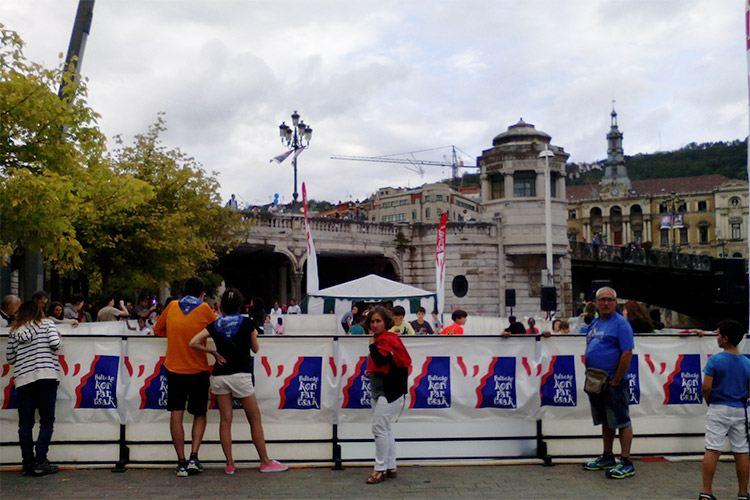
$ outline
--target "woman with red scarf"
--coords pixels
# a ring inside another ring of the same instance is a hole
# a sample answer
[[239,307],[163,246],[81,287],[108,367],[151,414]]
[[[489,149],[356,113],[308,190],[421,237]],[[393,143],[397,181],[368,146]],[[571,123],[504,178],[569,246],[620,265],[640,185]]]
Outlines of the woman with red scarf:
[[370,352],[367,362],[366,372],[370,380],[372,406],[374,410],[372,428],[376,450],[376,462],[373,472],[367,480],[367,484],[375,484],[397,476],[396,465],[396,444],[391,425],[391,421],[403,402],[403,396],[407,391],[407,382],[411,359],[404,345],[398,335],[388,331],[393,325],[393,317],[384,307],[375,307],[368,315],[364,325],[369,331],[371,335],[369,348]]

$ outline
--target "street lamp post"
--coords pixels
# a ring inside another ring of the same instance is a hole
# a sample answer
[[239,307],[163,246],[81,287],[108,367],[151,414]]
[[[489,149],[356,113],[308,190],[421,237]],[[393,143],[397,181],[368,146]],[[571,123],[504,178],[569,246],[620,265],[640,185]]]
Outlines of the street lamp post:
[[544,183],[545,187],[544,191],[545,201],[545,229],[546,251],[546,269],[543,278],[543,286],[554,287],[553,268],[552,243],[551,201],[551,179],[549,163],[549,158],[554,156],[554,153],[547,147],[539,153],[539,157],[545,159]]
[[298,199],[297,180],[297,160],[300,150],[304,149],[309,146],[312,133],[312,128],[308,125],[304,124],[296,110],[291,116],[292,120],[292,128],[284,122],[279,126],[281,139],[282,143],[293,151],[293,159],[292,161],[294,173],[294,181],[293,204],[296,204]]
[[670,211],[671,217],[672,241],[672,249],[673,253],[677,253],[679,250],[677,243],[676,232],[677,228],[675,225],[675,215],[679,212],[679,208],[685,201],[673,191],[672,191],[665,201]]

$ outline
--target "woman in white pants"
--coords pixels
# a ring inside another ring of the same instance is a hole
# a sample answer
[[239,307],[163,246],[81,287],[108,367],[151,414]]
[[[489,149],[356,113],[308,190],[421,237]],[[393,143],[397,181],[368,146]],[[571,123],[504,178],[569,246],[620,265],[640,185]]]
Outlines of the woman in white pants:
[[376,450],[376,461],[374,470],[367,480],[367,484],[375,484],[396,476],[396,446],[391,424],[392,419],[403,402],[403,396],[407,391],[408,370],[411,363],[411,359],[399,336],[389,331],[393,324],[393,318],[384,307],[377,307],[369,312],[365,324],[371,335],[366,372],[370,380],[372,406],[374,410],[372,428]]

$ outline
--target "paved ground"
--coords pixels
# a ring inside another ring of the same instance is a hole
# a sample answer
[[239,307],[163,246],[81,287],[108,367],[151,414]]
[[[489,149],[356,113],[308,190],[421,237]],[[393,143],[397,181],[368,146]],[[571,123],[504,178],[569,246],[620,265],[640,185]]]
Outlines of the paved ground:
[[[558,464],[551,467],[536,465],[452,466],[404,466],[399,469],[399,477],[376,485],[364,484],[371,469],[362,467],[349,467],[342,471],[334,471],[328,468],[297,468],[280,474],[262,474],[255,468],[239,469],[234,476],[226,476],[221,469],[209,469],[200,476],[177,478],[171,469],[130,469],[124,473],[112,473],[106,469],[66,469],[54,475],[38,478],[25,477],[17,470],[0,471],[0,495],[4,499],[52,499],[126,498],[131,500],[165,498],[187,499],[192,498],[221,499],[225,498],[314,499],[325,498],[347,499],[358,498],[397,499],[469,499],[695,499],[700,491],[700,461],[664,462],[636,462],[636,476],[623,480],[609,480],[603,473],[583,471],[579,464]],[[721,462],[718,468],[714,492],[719,499],[736,498],[736,482],[733,462]]]

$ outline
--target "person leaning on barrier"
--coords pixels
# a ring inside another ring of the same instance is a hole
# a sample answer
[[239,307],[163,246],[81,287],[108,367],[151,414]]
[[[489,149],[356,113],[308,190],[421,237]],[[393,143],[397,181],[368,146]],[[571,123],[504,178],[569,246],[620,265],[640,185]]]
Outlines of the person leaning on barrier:
[[[194,277],[187,280],[184,287],[185,295],[178,301],[173,301],[169,303],[155,325],[154,332],[157,336],[167,337],[166,359],[164,365],[167,370],[167,409],[170,413],[170,432],[178,460],[176,471],[177,477],[184,477],[202,472],[204,468],[198,459],[198,453],[205,430],[209,387],[209,369],[206,354],[190,348],[190,342],[194,336],[217,319],[211,307],[203,301],[205,286],[200,278]],[[189,460],[185,460],[183,420],[186,404],[188,412],[193,415],[191,454]]]
[[630,323],[634,333],[653,333],[653,325],[645,307],[635,300],[627,300],[623,307],[623,315],[628,321]]
[[509,316],[509,326],[503,331],[502,336],[504,337],[508,337],[512,334],[525,334],[526,330],[523,324],[517,320],[516,316]]
[[[635,472],[630,456],[633,433],[632,425],[629,415],[629,383],[625,377],[631,361],[634,344],[633,330],[629,322],[616,309],[617,299],[615,290],[606,286],[596,291],[596,301],[599,317],[593,320],[587,330],[585,359],[586,365],[586,383],[594,425],[602,425],[603,454],[583,465],[584,469],[593,471],[606,470],[608,478],[621,479],[633,476]],[[621,447],[621,461],[616,462],[613,452],[614,439],[618,429]],[[598,393],[588,384],[595,380],[598,373],[604,378]]]

